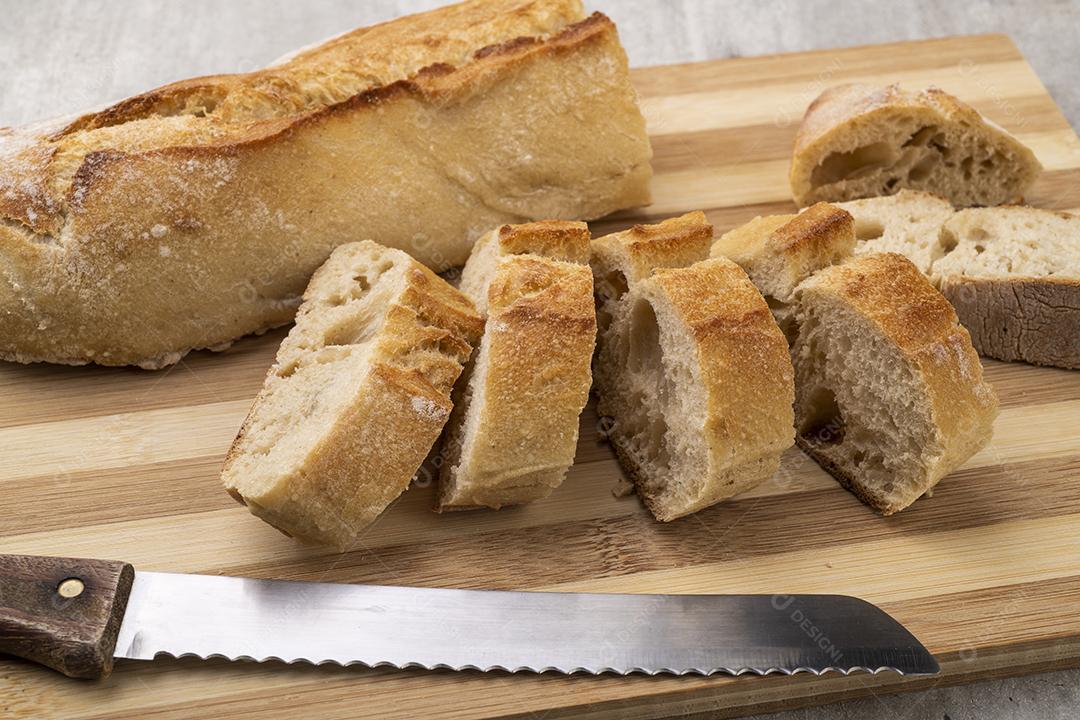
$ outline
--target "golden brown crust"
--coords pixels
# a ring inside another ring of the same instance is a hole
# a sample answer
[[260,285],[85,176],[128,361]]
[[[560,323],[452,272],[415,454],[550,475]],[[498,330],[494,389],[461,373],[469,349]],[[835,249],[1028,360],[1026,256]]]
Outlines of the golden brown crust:
[[[412,311],[423,327],[432,326],[443,329],[448,333],[447,343],[452,344],[457,352],[468,356],[470,346],[475,346],[483,331],[483,321],[467,298],[424,265],[414,261],[409,272],[409,284],[398,300],[399,307]],[[403,340],[397,328],[388,325],[388,342],[393,343],[395,338],[404,344],[408,339]]]
[[[114,164],[135,156],[157,156],[179,162],[224,157],[242,148],[253,149],[332,116],[378,107],[410,96],[436,106],[462,95],[481,93],[499,80],[499,76],[526,62],[537,53],[556,55],[577,50],[581,44],[600,41],[604,34],[612,31],[615,25],[602,13],[595,13],[545,40],[526,37],[475,52],[473,62],[457,67],[442,62],[420,66],[412,76],[364,89],[336,102],[316,106],[304,112],[263,118],[253,122],[227,124],[227,131],[194,134],[163,132],[159,142],[145,148],[146,142],[134,134],[119,136],[117,142],[90,149],[78,148],[70,150],[57,143],[85,122],[88,127],[98,128],[147,119],[140,113],[106,109],[102,120],[83,119],[55,134],[27,136],[10,148],[0,145],[0,189],[0,217],[21,223],[39,234],[50,234],[65,223],[64,208],[78,209],[78,204],[104,177]],[[176,89],[167,85],[136,103],[141,111],[171,100]],[[63,168],[54,168],[51,161],[68,152],[78,153],[76,168],[67,184]]]
[[828,285],[833,292],[868,318],[906,354],[914,353],[952,332],[957,325],[957,316],[952,307],[907,258],[895,253],[877,253],[856,258],[823,272],[815,278],[815,282]]
[[[194,348],[221,348],[240,336],[285,323],[292,317],[307,279],[337,243],[372,236],[440,269],[462,263],[480,228],[535,217],[591,218],[648,200],[648,142],[613,24],[600,14],[565,28],[560,19],[572,2],[503,0],[482,8],[498,26],[498,8],[530,6],[554,32],[540,41],[508,43],[454,68],[443,64],[328,105],[231,124],[225,134],[206,128],[196,112],[150,120],[130,119],[155,103],[140,101],[91,132],[108,136],[107,148],[96,139],[88,153],[79,131],[62,135],[60,142],[77,142],[81,149],[49,150],[39,131],[0,137],[0,193],[14,222],[0,225],[0,307],[0,357],[11,360],[164,366]],[[433,133],[444,140],[420,154],[415,144]],[[548,97],[524,112],[520,96]],[[581,117],[600,132],[581,136]],[[453,25],[439,28],[442,37],[456,37]],[[474,158],[477,167],[462,167],[461,157]],[[521,152],[531,152],[531,163],[521,163]],[[521,146],[522,127],[530,143]]]
[[724,457],[744,457],[783,451],[793,443],[793,372],[785,339],[773,319],[767,304],[743,270],[735,263],[723,258],[713,258],[685,268],[658,270],[648,282],[660,289],[677,311],[680,320],[689,330],[697,346],[700,371],[708,399],[707,436],[714,462],[721,464]]
[[818,257],[824,254],[831,255],[835,250],[838,238],[854,237],[854,222],[852,216],[844,210],[828,203],[817,203],[797,215],[790,221],[779,227],[772,235],[770,241],[780,252],[792,257]]
[[561,482],[575,455],[579,415],[587,400],[591,381],[590,365],[595,342],[596,328],[591,271],[585,266],[525,254],[505,258],[495,271],[488,290],[488,317],[484,336],[468,383],[467,400],[456,409],[443,451],[450,459],[442,465],[439,510],[511,506],[545,497]]
[[473,246],[468,260],[461,273],[457,287],[471,299],[481,314],[486,314],[489,297],[488,288],[499,264],[503,259],[517,255],[530,254],[554,260],[575,263],[587,263],[590,256],[590,234],[586,222],[546,220],[529,223],[501,226],[481,236]]
[[810,146],[839,126],[853,118],[872,112],[894,107],[899,104],[910,104],[913,100],[910,93],[906,93],[896,84],[875,88],[857,84],[842,84],[824,89],[808,106],[796,135],[793,154],[797,157],[805,153]]
[[[330,117],[415,97],[436,106],[459,95],[465,87],[472,93],[482,93],[496,81],[499,75],[535,53],[558,54],[595,40],[614,26],[605,15],[594,13],[545,40],[537,37],[519,37],[510,42],[480,48],[459,67],[423,56],[414,60],[415,71],[410,76],[367,86],[335,101],[294,108],[296,102],[311,102],[298,81],[279,79],[288,68],[272,68],[245,75],[202,78],[166,86],[94,114],[86,115],[58,132],[27,136],[13,148],[19,151],[14,159],[0,143],[0,189],[0,217],[19,222],[38,233],[51,235],[64,225],[66,208],[90,191],[108,164],[131,155],[162,153],[177,160],[225,157],[239,148],[253,149]],[[223,97],[250,90],[272,106],[251,117],[232,118],[196,131],[166,126],[154,131],[114,132],[114,136],[65,139],[88,130],[152,121],[159,112],[167,114],[194,91],[218,93]],[[496,4],[521,6],[523,0],[504,0]],[[286,91],[273,89],[279,82],[290,88]],[[208,86],[209,81],[219,81],[225,84]],[[66,178],[74,161],[74,174]],[[299,100],[285,99],[294,93]],[[542,5],[534,0],[527,5]],[[555,0],[559,4],[577,4]]]
[[502,255],[535,254],[555,260],[583,264],[587,264],[589,260],[591,238],[587,223],[575,221],[559,221],[550,220],[516,225],[505,225],[498,229],[498,241]]
[[592,248],[593,262],[609,271],[616,269],[622,272],[628,281],[632,282],[646,278],[657,268],[684,267],[707,257],[712,240],[713,228],[702,211],[695,211],[650,225],[638,224],[625,231],[610,234],[593,240]]

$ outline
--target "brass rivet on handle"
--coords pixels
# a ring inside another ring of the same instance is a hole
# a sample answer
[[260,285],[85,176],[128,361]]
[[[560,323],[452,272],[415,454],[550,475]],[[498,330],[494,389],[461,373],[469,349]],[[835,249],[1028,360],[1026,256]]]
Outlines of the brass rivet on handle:
[[60,583],[57,590],[60,595],[65,598],[74,598],[82,594],[85,588],[84,584],[79,578],[68,578]]

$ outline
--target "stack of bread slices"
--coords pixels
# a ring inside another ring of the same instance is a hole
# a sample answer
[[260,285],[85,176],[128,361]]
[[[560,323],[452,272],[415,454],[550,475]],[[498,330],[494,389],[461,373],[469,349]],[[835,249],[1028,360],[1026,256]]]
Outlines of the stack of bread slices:
[[722,236],[712,248],[713,256],[729,256],[740,264],[770,301],[789,339],[796,380],[795,418],[798,444],[844,486],[886,516],[907,507],[989,442],[998,407],[995,393],[982,377],[982,368],[966,329],[960,325],[953,308],[909,260],[893,252],[851,256],[856,242],[853,216],[837,206],[819,202],[799,215],[757,219]]
[[837,202],[855,218],[856,255],[884,251],[904,254],[951,301],[979,353],[993,358],[1080,369],[1080,216],[1027,207],[998,205],[1021,201],[1043,169],[1032,151],[1013,136],[958,99],[935,87],[912,93],[893,86],[882,88],[845,85],[828,89],[809,106],[796,139],[790,175],[793,196],[800,207],[819,201]]
[[848,211],[821,202],[798,215],[756,219],[714,241],[712,227],[700,211],[593,239],[583,222],[549,221],[498,227],[477,242],[455,288],[404,253],[368,242],[342,245],[312,279],[297,319],[227,459],[223,475],[228,490],[256,514],[289,534],[346,548],[402,493],[440,435],[438,510],[497,508],[541,500],[560,485],[575,457],[580,413],[594,387],[606,437],[646,506],[659,521],[674,520],[749,490],[776,473],[782,453],[796,443],[867,503],[887,515],[908,506],[987,443],[998,407],[969,338],[950,305],[911,261],[895,253],[855,253],[856,225]]

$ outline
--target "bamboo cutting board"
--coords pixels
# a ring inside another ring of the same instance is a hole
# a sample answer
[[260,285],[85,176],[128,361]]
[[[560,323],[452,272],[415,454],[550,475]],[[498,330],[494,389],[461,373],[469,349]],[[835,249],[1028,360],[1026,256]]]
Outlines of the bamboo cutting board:
[[[595,414],[586,410],[576,464],[563,487],[547,500],[525,508],[438,516],[430,511],[434,488],[421,480],[366,533],[356,551],[341,555],[297,545],[251,516],[219,489],[219,465],[274,355],[284,330],[241,341],[224,354],[196,353],[166,371],[0,365],[0,552],[130,560],[138,569],[329,581],[480,588],[693,593],[837,593],[858,595],[881,605],[909,627],[942,661],[942,677],[906,680],[893,675],[753,678],[539,677],[162,659],[156,663],[121,662],[107,682],[74,681],[17,660],[0,660],[0,716],[14,718],[75,717],[321,717],[377,718],[530,716],[644,717],[703,714],[720,717],[1080,663],[1080,373],[986,361],[987,374],[1003,401],[993,443],[907,511],[886,519],[872,513],[794,449],[775,478],[744,496],[666,526],[654,523],[634,497],[618,499],[611,492],[620,475],[609,448],[597,442]],[[1028,201],[1049,208],[1080,208],[1080,142],[1015,46],[1005,36],[980,36],[635,70],[656,153],[655,204],[595,225],[600,232],[703,207],[720,232],[757,214],[791,211],[785,174],[794,133],[805,105],[827,85],[842,82],[936,84],[968,101],[1032,146],[1047,169]]]

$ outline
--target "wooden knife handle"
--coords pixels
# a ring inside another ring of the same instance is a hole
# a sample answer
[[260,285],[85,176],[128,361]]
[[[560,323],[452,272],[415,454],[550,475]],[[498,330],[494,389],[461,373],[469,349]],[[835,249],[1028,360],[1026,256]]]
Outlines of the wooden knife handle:
[[111,672],[116,641],[134,578],[133,566],[123,562],[0,554],[0,652],[36,662],[75,678],[103,678]]

